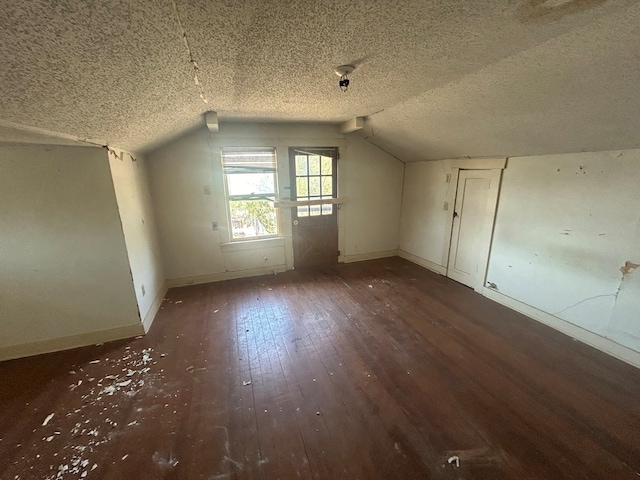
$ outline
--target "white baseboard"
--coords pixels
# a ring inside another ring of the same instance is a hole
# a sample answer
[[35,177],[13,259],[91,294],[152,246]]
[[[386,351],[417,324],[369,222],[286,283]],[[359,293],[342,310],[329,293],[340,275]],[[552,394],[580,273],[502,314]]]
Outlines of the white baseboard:
[[170,288],[209,283],[235,279],[248,277],[265,275],[281,273],[287,270],[286,265],[279,265],[275,266],[271,266],[253,269],[229,272],[223,272],[198,276],[167,279],[166,286]]
[[377,259],[397,256],[398,252],[397,249],[392,250],[373,252],[366,253],[353,255],[346,255],[342,257],[342,263],[350,263]]
[[428,269],[438,274],[446,276],[447,272],[447,268],[420,257],[417,256],[403,250],[398,250],[398,256],[418,265]]
[[168,290],[167,281],[164,281],[162,285],[149,309],[144,318],[142,322],[145,333],[148,333],[154,320],[156,315],[162,304],[164,298]]
[[640,368],[640,352],[638,352],[562,319],[537,309],[489,288],[483,288],[481,293],[486,297],[553,328],[571,337],[595,348],[636,367]]
[[142,324],[138,324],[118,327],[106,330],[90,332],[69,336],[55,338],[23,344],[6,346],[0,347],[0,361],[36,355],[75,348],[129,338],[145,334]]

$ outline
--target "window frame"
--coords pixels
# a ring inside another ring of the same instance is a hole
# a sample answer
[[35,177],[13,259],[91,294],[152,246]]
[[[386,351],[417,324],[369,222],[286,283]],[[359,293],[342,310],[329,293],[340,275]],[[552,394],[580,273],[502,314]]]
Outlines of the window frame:
[[[291,186],[291,198],[297,202],[303,202],[303,205],[298,205],[293,211],[293,215],[295,219],[306,218],[312,218],[332,216],[337,216],[338,206],[332,201],[338,198],[338,190],[337,167],[339,156],[339,152],[338,147],[289,147],[289,155]],[[331,159],[331,175],[323,174],[323,169],[320,162],[318,174],[310,174],[310,169],[309,160],[311,156],[319,156],[321,161],[321,157],[327,157]],[[298,175],[296,155],[303,155],[307,157],[307,175]],[[331,187],[332,191],[331,196],[324,195],[322,191],[322,179],[331,177]],[[298,183],[298,178],[305,178],[307,182],[307,195],[299,196]],[[311,195],[310,178],[318,178],[320,191],[319,195]],[[320,202],[325,199],[327,203],[318,203],[320,210],[320,215],[312,215],[311,210],[313,207],[311,203],[304,205],[307,202]],[[324,208],[327,205],[331,205],[331,213],[325,213]],[[307,214],[300,215],[300,208],[307,208]]]
[[[252,242],[276,238],[280,236],[281,227],[278,209],[275,205],[278,199],[278,183],[277,150],[275,147],[260,146],[229,146],[224,147],[220,147],[220,152],[221,164],[224,188],[225,204],[228,226],[228,237],[229,242]],[[257,235],[245,237],[234,237],[234,228],[231,205],[232,201],[266,201],[271,203],[274,211],[275,221],[275,233],[270,233],[263,235]],[[266,173],[273,175],[273,192],[265,193],[255,193],[239,195],[230,195],[229,175],[242,175],[243,173],[247,174]],[[259,153],[270,153],[272,158],[271,167],[264,167],[266,171],[228,172],[229,167],[224,160],[229,157],[229,153],[238,153],[242,154]],[[272,167],[273,171],[269,171]]]

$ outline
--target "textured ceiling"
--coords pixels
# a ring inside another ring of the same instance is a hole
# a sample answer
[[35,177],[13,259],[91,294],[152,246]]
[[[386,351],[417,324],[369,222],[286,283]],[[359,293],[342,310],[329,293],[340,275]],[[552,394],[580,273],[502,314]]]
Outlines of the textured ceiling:
[[[534,154],[640,146],[635,126],[640,125],[640,98],[633,82],[640,69],[640,6],[636,0],[424,0],[279,0],[128,0],[77,1],[14,0],[0,5],[0,142],[46,141],[58,132],[63,143],[82,138],[140,152],[199,123],[204,110],[217,110],[221,121],[248,120],[340,122],[356,116],[368,116],[364,136],[405,161],[462,156]],[[333,68],[344,63],[357,64],[348,93],[339,91]]]

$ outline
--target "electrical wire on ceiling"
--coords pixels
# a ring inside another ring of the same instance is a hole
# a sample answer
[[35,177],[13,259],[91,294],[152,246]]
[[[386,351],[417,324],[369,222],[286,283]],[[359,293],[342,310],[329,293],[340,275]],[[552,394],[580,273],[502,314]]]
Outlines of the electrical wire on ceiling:
[[200,97],[205,104],[209,103],[205,95],[204,90],[199,80],[198,75],[199,66],[195,60],[187,36],[186,31],[183,26],[179,12],[175,0],[171,0],[176,17],[179,29],[179,33],[182,37],[189,56],[189,62],[193,68],[194,78],[194,82],[198,89]]

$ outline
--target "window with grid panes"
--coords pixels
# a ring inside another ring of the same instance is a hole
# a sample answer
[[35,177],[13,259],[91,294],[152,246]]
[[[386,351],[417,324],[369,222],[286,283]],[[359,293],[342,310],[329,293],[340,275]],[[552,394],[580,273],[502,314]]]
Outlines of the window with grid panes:
[[[296,151],[295,158],[295,173],[296,201],[332,199],[335,198],[335,179],[333,170],[334,166],[333,151],[327,151],[325,156],[320,152],[312,152]],[[297,215],[300,217],[328,215],[333,214],[335,208],[333,204],[324,204],[320,205],[297,206]]]

